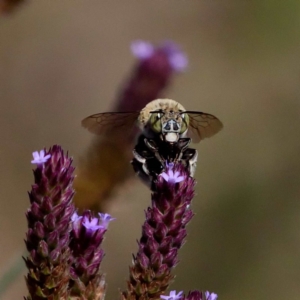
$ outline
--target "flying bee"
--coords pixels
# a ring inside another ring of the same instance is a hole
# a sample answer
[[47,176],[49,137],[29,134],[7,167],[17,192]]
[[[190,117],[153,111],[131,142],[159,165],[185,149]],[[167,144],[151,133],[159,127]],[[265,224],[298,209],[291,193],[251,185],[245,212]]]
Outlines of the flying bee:
[[189,172],[190,176],[194,176],[198,154],[197,150],[188,147],[191,142],[197,143],[204,139],[212,136],[222,129],[223,126],[220,120],[211,114],[195,111],[186,111],[184,107],[179,103],[170,99],[158,99],[150,102],[139,112],[111,112],[95,114],[85,118],[82,122],[82,126],[86,128],[91,132],[100,135],[106,135],[121,130],[125,135],[136,123],[139,127],[141,132],[137,140],[137,143],[133,151],[133,157],[132,164],[135,171],[145,183],[151,186],[156,178],[164,169],[167,163],[181,162]]

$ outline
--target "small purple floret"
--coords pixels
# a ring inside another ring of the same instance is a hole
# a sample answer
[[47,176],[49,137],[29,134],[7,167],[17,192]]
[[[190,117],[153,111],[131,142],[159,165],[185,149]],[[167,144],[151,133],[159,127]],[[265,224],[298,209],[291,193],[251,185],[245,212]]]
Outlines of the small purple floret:
[[208,291],[206,291],[205,294],[206,300],[217,300],[218,296],[216,293],[211,293]]
[[108,228],[109,222],[110,222],[116,219],[117,218],[112,218],[110,214],[106,213],[98,213],[98,214],[100,218],[100,222],[101,226],[102,226],[106,229]]
[[164,178],[168,183],[174,183],[172,184],[178,183],[184,180],[185,177],[181,175],[181,177],[179,171],[174,172],[171,168],[166,171],[168,172],[164,172],[159,175]]
[[160,46],[155,47],[154,45],[149,42],[141,40],[137,40],[131,43],[131,50],[134,55],[141,60],[145,60],[150,58],[155,55],[155,53],[159,52],[163,53],[166,57],[168,61],[170,66],[173,70],[177,72],[181,72],[185,71],[188,65],[188,60],[187,56],[181,49],[179,45],[171,41],[167,41],[163,42]]
[[83,227],[84,225],[86,229],[93,231],[95,231],[101,228],[103,228],[103,226],[101,225],[99,225],[99,219],[95,217],[96,218],[91,217],[93,218],[89,219],[90,218],[85,216],[83,222],[82,221]]
[[137,40],[131,43],[131,50],[134,56],[135,56],[140,59],[146,59],[150,57],[154,52],[154,46],[150,43],[145,41],[139,40]]
[[82,217],[83,216],[79,216],[76,211],[75,213],[74,211],[74,213],[71,218],[71,221],[74,222],[79,221]]
[[181,291],[177,294],[176,295],[176,290],[170,291],[170,294],[168,295],[161,295],[160,298],[166,300],[178,300],[182,298],[183,291]]
[[186,54],[181,50],[179,45],[171,41],[166,41],[165,43],[164,41],[162,48],[168,55],[170,65],[172,66],[174,70],[180,72],[185,71],[188,65],[188,59]]
[[45,151],[44,150],[40,150],[40,152],[36,151],[32,153],[34,159],[30,162],[33,164],[35,164],[39,165],[45,163],[51,156],[51,154],[49,154],[45,155]]

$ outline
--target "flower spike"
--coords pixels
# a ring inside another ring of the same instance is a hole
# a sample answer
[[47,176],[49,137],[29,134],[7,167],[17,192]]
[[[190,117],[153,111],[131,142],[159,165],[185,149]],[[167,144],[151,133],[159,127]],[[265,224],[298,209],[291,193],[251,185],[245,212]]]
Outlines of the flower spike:
[[[165,175],[159,176],[155,184],[155,191],[152,195],[152,206],[147,209],[146,214],[146,220],[142,228],[142,236],[138,244],[139,248],[137,253],[133,259],[133,264],[130,268],[130,277],[127,290],[122,295],[124,300],[139,299],[158,299],[165,296],[161,296],[167,289],[173,278],[171,272],[178,262],[178,251],[184,243],[186,235],[186,225],[191,219],[194,213],[189,209],[194,193],[194,180],[189,176],[188,172],[183,165],[180,164],[166,165]],[[182,293],[176,295],[176,291],[172,291],[168,299],[178,300]]]

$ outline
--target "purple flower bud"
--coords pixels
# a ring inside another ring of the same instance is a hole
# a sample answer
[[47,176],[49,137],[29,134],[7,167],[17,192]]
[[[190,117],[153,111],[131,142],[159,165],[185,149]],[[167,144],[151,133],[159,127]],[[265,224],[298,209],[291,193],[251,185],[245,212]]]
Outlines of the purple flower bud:
[[61,249],[55,249],[52,251],[51,252],[49,256],[51,262],[53,263],[57,263],[60,257],[60,252],[59,250]]
[[178,250],[175,248],[171,248],[173,249],[170,249],[166,256],[164,258],[163,262],[171,267],[172,267],[176,264],[177,260],[176,261]]
[[38,245],[37,252],[43,257],[47,257],[49,252],[48,247],[48,246],[44,240],[41,240]]
[[54,248],[58,245],[60,236],[59,235],[58,231],[57,230],[53,230],[55,231],[50,232],[48,236],[47,241],[48,245],[52,248]]
[[184,297],[184,300],[205,300],[203,293],[203,292],[196,290],[194,291],[190,291],[186,297]]
[[45,232],[44,227],[42,223],[38,221],[38,223],[37,221],[34,225],[34,234],[38,237],[36,238],[43,239],[45,236]]
[[51,213],[47,215],[46,215],[44,219],[45,228],[46,226],[48,230],[54,230],[56,226],[56,219],[52,213]]

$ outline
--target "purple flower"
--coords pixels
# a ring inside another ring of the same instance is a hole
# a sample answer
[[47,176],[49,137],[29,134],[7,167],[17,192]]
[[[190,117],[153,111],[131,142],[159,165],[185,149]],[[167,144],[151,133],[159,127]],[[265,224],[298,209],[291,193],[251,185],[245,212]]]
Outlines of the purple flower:
[[150,57],[154,52],[154,46],[150,43],[145,41],[139,40],[137,40],[131,43],[131,50],[132,52],[137,58],[142,59],[146,59]]
[[[34,152],[34,163],[38,164],[37,168],[33,171],[35,180],[29,195],[31,205],[27,211],[26,215],[28,223],[28,229],[25,241],[27,249],[29,253],[25,261],[28,271],[26,278],[27,287],[30,295],[27,299],[67,299],[69,295],[70,265],[71,254],[69,247],[69,236],[71,229],[71,218],[75,209],[72,201],[74,193],[73,187],[74,171],[72,164],[72,159],[66,156],[60,146],[54,146],[48,150],[47,155],[44,150],[39,152]],[[40,165],[41,163],[45,163],[41,169]]]
[[179,171],[175,171],[175,173],[172,169],[168,169],[168,171],[166,172],[161,173],[160,176],[164,178],[164,180],[171,184],[179,183],[180,182],[184,180],[184,176],[182,175],[180,175]]
[[101,225],[99,225],[99,219],[95,217],[94,218],[92,217],[91,219],[87,217],[84,217],[82,224],[86,227],[85,228],[91,231],[95,231],[101,228],[103,228],[103,226]]
[[207,291],[205,293],[206,300],[217,300],[218,296],[218,295],[214,293],[209,293],[211,292]]
[[104,213],[98,213],[98,214],[100,218],[100,222],[101,226],[102,226],[106,229],[108,228],[109,222],[113,221],[114,220],[116,219],[114,218],[112,218],[110,214]]
[[176,290],[170,291],[170,294],[168,295],[161,295],[160,298],[166,300],[178,300],[182,298],[183,291],[181,291],[177,294],[176,295]]
[[[80,216],[76,213],[73,214],[72,219],[73,221],[72,226],[70,247],[73,255],[71,270],[72,280],[70,285],[71,287],[72,296],[82,297],[82,299],[100,299],[95,296],[97,293],[103,296],[104,290],[104,281],[103,276],[98,272],[104,255],[104,251],[101,247],[105,232],[108,230],[101,223],[101,218],[95,217],[91,211],[87,210]],[[107,214],[102,214],[105,216],[110,216]]]
[[[154,182],[155,186],[152,196],[152,206],[147,209],[145,222],[142,228],[142,236],[139,241],[137,254],[133,258],[133,264],[130,268],[130,278],[128,282],[128,289],[121,294],[124,300],[137,299],[157,299],[165,292],[173,278],[171,272],[178,262],[178,251],[184,243],[187,234],[186,230],[186,226],[193,216],[193,212],[189,209],[194,193],[194,180],[189,176],[188,172],[182,164],[166,165],[166,171],[167,181],[161,176]],[[168,297],[176,296],[175,290]],[[179,184],[173,184],[177,181],[183,181]],[[181,296],[180,292],[176,299]]]
[[51,154],[49,154],[45,155],[45,151],[44,150],[40,150],[40,152],[36,151],[32,153],[34,159],[30,162],[33,164],[35,164],[39,165],[45,163],[51,156]]
[[156,47],[149,42],[141,40],[137,40],[131,43],[131,50],[134,55],[138,58],[142,60],[149,59],[155,55],[155,51],[161,52],[161,53],[165,54],[169,64],[174,71],[178,72],[182,72],[186,70],[188,64],[188,60],[187,56],[180,48],[180,46],[172,41],[167,41],[163,42],[160,46]]
[[76,222],[80,220],[82,217],[83,216],[79,216],[77,213],[78,212],[74,212],[74,213],[71,218],[71,219],[72,222]]
[[168,55],[170,65],[172,66],[174,70],[180,72],[185,71],[188,65],[188,59],[186,54],[182,52],[179,45],[175,43],[172,41],[165,41],[162,46],[162,48]]

